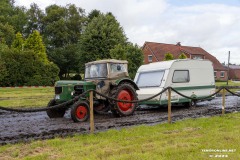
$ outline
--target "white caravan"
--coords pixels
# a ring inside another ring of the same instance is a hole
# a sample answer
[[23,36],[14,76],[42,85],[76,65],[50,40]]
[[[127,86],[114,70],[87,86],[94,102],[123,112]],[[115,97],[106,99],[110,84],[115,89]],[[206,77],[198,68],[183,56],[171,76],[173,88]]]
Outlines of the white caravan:
[[[140,66],[136,74],[134,81],[138,85],[139,89],[137,92],[139,101],[140,100],[147,98],[154,95],[158,93],[169,86],[170,86],[186,96],[199,98],[209,96],[215,92],[215,83],[213,66],[211,61],[207,60],[199,60],[181,59],[176,60],[166,61],[152,63]],[[143,104],[150,105],[163,105],[167,104],[168,100],[168,96],[167,91],[162,94],[148,101],[145,101],[139,104],[141,105]],[[182,103],[191,106],[195,105],[195,101],[191,101],[191,100],[183,97],[172,91],[171,96],[171,103]],[[213,96],[208,99],[214,98]]]

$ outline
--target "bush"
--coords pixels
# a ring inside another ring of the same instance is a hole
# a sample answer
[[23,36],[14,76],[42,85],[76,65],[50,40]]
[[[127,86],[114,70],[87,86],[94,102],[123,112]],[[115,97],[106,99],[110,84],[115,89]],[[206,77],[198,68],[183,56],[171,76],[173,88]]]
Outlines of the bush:
[[13,49],[6,49],[2,54],[2,58],[5,63],[6,68],[8,73],[8,75],[4,77],[3,81],[2,86],[13,86],[34,85],[53,85],[56,80],[59,80],[58,76],[59,70],[59,69],[54,63],[48,62],[47,63],[37,59],[34,52],[30,50],[26,51],[21,51]]

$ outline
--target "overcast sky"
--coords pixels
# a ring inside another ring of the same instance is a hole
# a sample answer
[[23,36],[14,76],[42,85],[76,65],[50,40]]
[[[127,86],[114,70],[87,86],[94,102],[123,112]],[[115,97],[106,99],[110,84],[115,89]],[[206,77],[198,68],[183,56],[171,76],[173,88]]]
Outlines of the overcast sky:
[[68,3],[74,4],[78,7],[84,8],[87,13],[94,9],[98,9],[102,12],[112,12],[124,29],[127,36],[131,42],[136,43],[141,47],[145,41],[149,41],[162,43],[175,44],[178,42],[185,46],[190,46],[201,47],[214,56],[221,62],[226,62],[227,64],[228,51],[231,51],[231,56],[230,63],[235,63],[240,64],[240,0],[159,0],[16,0],[16,5],[26,6],[28,9],[31,3],[35,3],[43,9],[48,5],[55,4],[64,6]]

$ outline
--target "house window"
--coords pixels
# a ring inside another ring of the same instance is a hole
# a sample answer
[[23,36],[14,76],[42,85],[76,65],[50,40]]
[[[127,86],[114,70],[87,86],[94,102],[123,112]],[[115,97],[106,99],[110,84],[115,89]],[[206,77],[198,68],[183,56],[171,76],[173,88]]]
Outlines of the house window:
[[175,70],[173,75],[172,82],[175,83],[185,83],[190,81],[189,75],[189,71],[187,70]]
[[152,55],[148,55],[148,62],[152,62]]
[[217,76],[217,71],[214,71],[214,75],[215,79],[217,77],[216,74]]
[[221,77],[225,77],[225,71],[221,71],[220,76]]
[[192,59],[203,59],[203,56],[201,55],[192,55]]

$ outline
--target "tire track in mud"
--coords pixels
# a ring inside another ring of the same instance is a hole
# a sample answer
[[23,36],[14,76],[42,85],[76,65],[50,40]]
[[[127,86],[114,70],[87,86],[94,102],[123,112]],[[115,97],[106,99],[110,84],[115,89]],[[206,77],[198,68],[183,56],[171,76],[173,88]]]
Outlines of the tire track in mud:
[[[71,120],[70,115],[68,111],[63,118],[49,119],[45,112],[29,113],[14,113],[2,111],[0,109],[0,145],[3,145],[11,143],[26,142],[37,140],[50,139],[56,137],[62,137],[71,136],[75,134],[85,134],[89,133],[89,122],[75,123]],[[94,119],[95,121],[95,131],[98,132],[105,131],[109,129],[118,129],[140,125],[146,124],[147,125],[153,125],[167,122],[168,118],[167,107],[163,107],[159,108],[151,108],[145,109],[141,108],[134,112],[133,116],[115,118],[109,113],[102,115],[95,115]],[[189,109],[185,107],[179,106],[173,106],[172,111],[172,122],[188,118],[195,118],[218,115],[222,113],[222,101],[221,97],[217,97],[211,101],[206,101],[197,103],[197,107],[193,109]],[[226,96],[226,109],[225,113],[240,111],[240,97],[232,96]]]

